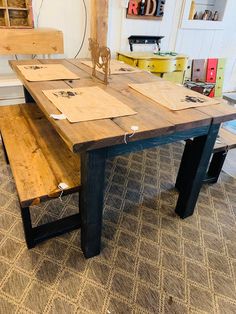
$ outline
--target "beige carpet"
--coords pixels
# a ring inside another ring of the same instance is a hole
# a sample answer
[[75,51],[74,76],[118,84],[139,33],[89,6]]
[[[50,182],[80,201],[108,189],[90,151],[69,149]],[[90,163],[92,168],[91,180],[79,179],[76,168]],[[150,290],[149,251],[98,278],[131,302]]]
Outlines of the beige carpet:
[[[223,173],[220,182],[212,186],[204,186],[201,193],[194,216],[183,221],[173,213],[178,193],[173,189],[177,170],[182,150],[181,144],[175,144],[111,160],[107,164],[107,189],[104,212],[103,248],[100,256],[85,261],[80,249],[80,235],[79,231],[51,240],[29,251],[25,246],[16,192],[9,167],[5,163],[1,152],[0,159],[0,313],[125,313],[168,313],[172,314],[197,313],[236,313],[236,181]],[[36,224],[77,212],[78,194],[64,198],[63,203],[57,200],[32,208],[33,219]]]

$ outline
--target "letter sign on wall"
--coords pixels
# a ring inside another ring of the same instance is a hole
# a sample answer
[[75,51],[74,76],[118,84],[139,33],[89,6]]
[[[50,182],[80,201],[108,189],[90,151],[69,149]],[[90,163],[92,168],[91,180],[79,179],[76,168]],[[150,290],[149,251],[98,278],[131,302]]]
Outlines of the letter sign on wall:
[[162,18],[164,14],[164,10],[165,0],[129,0],[128,8],[127,13],[127,18],[151,19],[162,19]]
[[134,0],[130,0],[129,2],[128,13],[130,15],[138,15],[138,5],[139,5],[138,1]]
[[155,12],[157,7],[157,3],[156,0],[147,0],[146,3],[147,3],[146,6],[146,11],[145,15],[149,15],[153,16]]

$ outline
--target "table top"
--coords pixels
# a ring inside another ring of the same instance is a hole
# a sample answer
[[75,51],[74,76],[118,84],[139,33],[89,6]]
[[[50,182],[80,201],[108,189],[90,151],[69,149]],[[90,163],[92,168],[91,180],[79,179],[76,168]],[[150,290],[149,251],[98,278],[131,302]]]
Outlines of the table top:
[[[129,141],[133,141],[166,135],[199,127],[208,126],[213,123],[217,124],[226,121],[236,119],[236,109],[231,106],[224,104],[207,106],[195,109],[188,109],[174,112],[166,108],[147,98],[129,87],[128,84],[150,82],[159,80],[161,79],[147,72],[134,73],[117,75],[112,75],[110,79],[110,83],[107,87],[97,79],[91,78],[91,68],[83,64],[77,59],[50,59],[48,60],[35,60],[11,61],[10,64],[17,75],[45,115],[70,149],[75,152],[79,152],[89,150],[120,144],[124,144],[124,134],[134,134],[130,126],[138,126],[139,130],[135,134]],[[78,88],[83,86],[99,86],[108,93],[116,97],[138,113],[136,115],[118,118],[76,123],[71,124],[68,120],[61,120],[57,121],[50,117],[51,114],[61,114],[44,94],[43,90],[66,88]],[[80,76],[80,80],[67,81],[67,80],[36,82],[30,82],[24,79],[16,65],[29,64],[41,64],[57,63],[65,65],[67,68]],[[98,77],[101,74],[97,73]]]

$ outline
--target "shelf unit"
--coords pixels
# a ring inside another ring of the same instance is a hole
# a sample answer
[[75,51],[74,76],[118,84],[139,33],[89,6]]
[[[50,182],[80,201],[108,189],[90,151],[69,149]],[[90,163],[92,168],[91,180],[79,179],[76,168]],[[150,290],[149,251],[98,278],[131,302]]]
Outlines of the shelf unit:
[[183,2],[182,15],[182,19],[180,27],[183,29],[224,29],[225,25],[225,21],[224,19],[225,13],[227,6],[228,0],[195,0],[196,7],[196,11],[199,13],[203,14],[205,10],[211,10],[213,13],[218,10],[219,18],[217,21],[196,19],[189,19],[192,1],[193,0],[186,0]]
[[0,0],[0,28],[33,28],[33,24],[32,5],[31,0]]

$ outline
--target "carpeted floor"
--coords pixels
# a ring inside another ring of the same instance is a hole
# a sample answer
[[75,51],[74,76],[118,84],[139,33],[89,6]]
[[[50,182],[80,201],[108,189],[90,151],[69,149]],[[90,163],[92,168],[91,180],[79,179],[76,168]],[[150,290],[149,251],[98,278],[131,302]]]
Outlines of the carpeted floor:
[[[79,231],[48,241],[32,250],[27,250],[24,241],[17,197],[10,170],[1,153],[0,159],[0,313],[126,313],[168,313],[172,314],[197,313],[236,313],[236,181],[223,173],[218,184],[203,187],[194,216],[182,221],[173,213],[178,194],[173,188],[182,150],[182,144],[175,144],[107,161],[107,190],[105,199],[103,241],[102,255],[85,261],[80,249],[80,235]],[[77,211],[78,195],[63,197],[63,202],[56,200],[32,208],[33,221],[37,224],[70,214]]]

